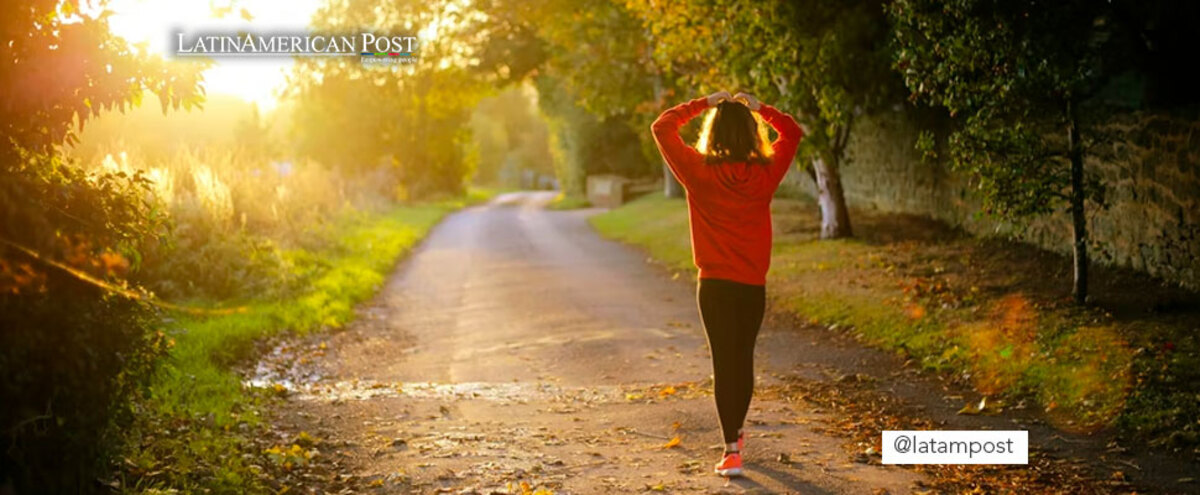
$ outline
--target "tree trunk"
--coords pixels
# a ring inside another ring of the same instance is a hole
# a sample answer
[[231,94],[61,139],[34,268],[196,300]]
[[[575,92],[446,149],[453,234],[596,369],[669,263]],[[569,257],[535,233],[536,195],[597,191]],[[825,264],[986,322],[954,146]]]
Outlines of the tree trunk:
[[[662,168],[664,180],[664,195],[668,198],[685,198],[685,190],[674,175],[667,164],[663,161]],[[657,65],[652,57],[647,56],[644,60],[651,68],[653,75],[652,80],[654,100],[661,105],[663,104],[663,96],[664,90],[662,82],[662,76],[658,69]],[[653,35],[649,28],[644,28],[644,34],[646,39],[653,40]]]
[[1088,296],[1088,269],[1089,259],[1087,249],[1087,241],[1088,237],[1085,213],[1085,199],[1082,146],[1081,146],[1077,120],[1072,110],[1072,106],[1068,102],[1068,142],[1071,167],[1070,181],[1071,185],[1070,198],[1070,208],[1072,217],[1073,235],[1073,258],[1074,270],[1073,297],[1076,304],[1086,304]]
[[667,198],[685,198],[685,190],[675,177],[673,173],[667,165],[664,162],[662,166],[664,177],[664,193]]
[[821,227],[820,238],[825,239],[831,239],[849,237],[853,234],[849,216],[840,179],[840,173],[835,163],[831,164],[818,155],[812,160],[818,191],[818,202],[821,214]]

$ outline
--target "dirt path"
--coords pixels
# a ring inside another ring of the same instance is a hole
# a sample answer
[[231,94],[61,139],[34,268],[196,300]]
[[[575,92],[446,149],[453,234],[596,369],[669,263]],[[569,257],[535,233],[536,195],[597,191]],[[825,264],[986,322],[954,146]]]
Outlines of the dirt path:
[[[710,472],[722,449],[711,388],[709,355],[696,310],[693,284],[666,276],[635,250],[599,238],[585,222],[592,210],[556,212],[542,209],[553,193],[516,193],[447,217],[408,259],[377,298],[362,308],[359,321],[343,332],[285,344],[260,364],[259,380],[284,383],[292,392],[276,418],[283,431],[313,436],[324,470],[303,474],[318,490],[371,488],[388,493],[507,493],[523,482],[561,493],[623,493],[649,491],[713,493],[908,493],[931,482],[927,472],[882,464],[868,445],[856,454],[830,426],[845,422],[845,411],[811,388],[796,387],[796,379],[814,384],[844,382],[847,369],[902,379],[880,386],[893,396],[922,398],[952,412],[963,399],[929,392],[930,385],[909,385],[895,361],[847,342],[797,329],[793,323],[771,317],[762,330],[756,356],[758,390],[747,419],[746,478],[728,480]],[[1013,426],[1009,419],[985,418],[994,427]],[[915,403],[913,411],[926,411],[928,404]],[[665,447],[676,436],[679,445]]]

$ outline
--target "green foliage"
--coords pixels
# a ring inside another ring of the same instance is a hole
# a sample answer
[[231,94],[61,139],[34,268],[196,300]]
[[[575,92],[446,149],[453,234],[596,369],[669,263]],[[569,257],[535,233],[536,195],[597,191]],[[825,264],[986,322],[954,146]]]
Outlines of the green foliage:
[[575,96],[575,102],[591,113],[601,117],[628,117],[654,103],[656,85],[661,76],[649,62],[650,47],[642,25],[625,7],[611,0],[587,0],[583,1],[553,0],[542,4],[537,33],[545,40],[549,55],[546,64],[548,71],[560,79],[569,93]]
[[75,492],[91,485],[96,477],[106,471],[103,460],[111,455],[121,428],[133,419],[128,399],[139,389],[164,349],[166,341],[156,329],[156,315],[142,304],[119,297],[104,295],[101,289],[85,286],[72,277],[53,272],[44,279],[45,293],[20,297],[0,297],[0,369],[4,370],[0,391],[5,405],[0,414],[5,429],[1,439],[6,447],[0,477],[23,493]]
[[880,0],[853,1],[755,2],[750,0],[667,2],[631,0],[627,3],[649,27],[654,36],[653,55],[658,64],[681,75],[681,85],[696,87],[700,94],[725,88],[750,92],[785,111],[800,113],[800,120],[810,128],[800,153],[832,155],[836,163],[844,149],[855,117],[894,100],[898,83],[888,67],[886,46],[887,26]]
[[[101,468],[99,459],[108,451],[114,425],[128,419],[123,400],[139,387],[161,347],[151,310],[80,279],[73,271],[121,285],[120,276],[160,224],[142,199],[147,184],[141,175],[89,174],[45,155],[26,153],[18,163],[0,166],[0,308],[0,399],[5,405],[0,413],[0,442],[7,446],[0,461],[0,483],[10,482],[21,491],[33,487],[49,491],[72,491],[88,485]],[[33,250],[59,264],[60,268],[35,259],[25,249]]]
[[154,179],[152,193],[170,222],[160,239],[144,250],[141,265],[133,277],[166,299],[244,299],[250,297],[283,297],[304,282],[293,274],[292,263],[284,254],[288,248],[311,247],[324,241],[316,234],[333,216],[356,209],[370,209],[387,202],[391,193],[376,175],[347,176],[312,162],[261,161],[252,153],[229,151],[212,146],[205,151],[185,151],[173,154],[168,160],[153,162],[136,152],[122,152],[115,158],[107,158],[100,167],[133,172],[146,169]]
[[102,457],[110,450],[114,425],[128,419],[124,400],[139,388],[162,346],[150,311],[142,305],[112,294],[116,291],[139,292],[122,280],[127,270],[137,267],[143,247],[162,231],[161,212],[148,198],[149,181],[142,174],[85,172],[58,157],[58,145],[75,140],[74,127],[103,111],[136,105],[146,89],[159,95],[162,110],[197,106],[202,93],[198,89],[200,65],[170,67],[163,60],[138,53],[109,32],[106,16],[80,13],[81,2],[39,0],[8,8],[0,22],[0,37],[7,44],[0,58],[0,219],[0,338],[0,389],[0,443],[6,446],[0,460],[0,485],[10,484],[19,492],[67,492],[88,490],[102,469]]
[[613,173],[630,177],[644,176],[649,168],[640,147],[635,145],[639,138],[624,120],[618,117],[598,117],[577,104],[576,99],[563,85],[562,81],[552,76],[542,75],[534,79],[539,95],[539,105],[548,122],[551,133],[551,143],[555,168],[562,190],[569,196],[583,196],[586,177],[593,174]]
[[[900,0],[890,5],[888,11],[895,26],[895,67],[902,73],[913,98],[946,108],[961,124],[948,138],[946,156],[956,169],[968,172],[988,211],[1012,220],[1053,212],[1066,201],[1071,179],[1067,138],[1058,137],[1070,122],[1078,118],[1078,107],[1097,91],[1111,69],[1100,59],[1104,50],[1115,50],[1110,8],[1096,2],[1076,1],[1043,3],[1027,2],[964,1],[947,3],[921,0]],[[1088,177],[1086,187],[1089,198],[1101,201],[1103,191],[1095,177]],[[927,153],[933,151],[931,136],[922,138]]]
[[523,170],[544,174],[553,174],[553,159],[550,153],[549,130],[546,122],[537,111],[532,86],[510,87],[495,96],[483,99],[474,111],[471,122],[473,140],[478,147],[479,161],[473,180],[477,183],[517,186]]
[[[107,18],[103,13],[93,17],[80,11],[81,1],[35,0],[9,10],[0,23],[0,35],[9,43],[0,61],[0,85],[6,104],[0,108],[0,162],[9,163],[18,155],[9,145],[13,143],[35,152],[42,152],[74,138],[73,118],[83,122],[105,110],[124,109],[139,102],[144,89],[159,95],[162,110],[197,107],[203,98],[198,90],[203,63],[170,67],[163,59],[138,52],[109,32]],[[103,8],[106,2],[101,1],[89,6]]]
[[89,173],[44,154],[24,153],[18,163],[0,167],[0,290],[0,371],[0,399],[5,405],[0,416],[0,441],[9,446],[0,462],[0,480],[10,480],[20,491],[34,486],[47,491],[74,491],[89,485],[103,469],[103,459],[114,443],[114,428],[129,421],[127,398],[138,389],[164,347],[153,313],[148,308],[87,280],[98,280],[120,290],[138,290],[122,280],[128,269],[136,267],[141,252],[163,228],[161,214],[147,199],[149,182],[144,175],[119,172]]
[[[481,0],[472,5],[486,15],[477,29],[487,41],[483,59],[477,68],[502,85],[519,78],[532,78],[538,90],[539,106],[550,125],[556,174],[563,189],[573,196],[581,195],[587,174],[609,172],[633,177],[657,174],[660,158],[648,129],[663,90],[662,76],[649,59],[650,50],[641,25],[623,6],[610,0],[532,2]],[[500,56],[514,57],[516,62],[506,64]]]
[[423,198],[442,193],[461,194],[474,166],[469,160],[469,114],[485,90],[469,71],[462,41],[469,26],[458,9],[448,8],[449,2],[422,2],[403,0],[383,3],[356,0],[326,5],[314,20],[314,28],[331,32],[352,31],[366,25],[397,36],[414,31],[414,26],[439,26],[438,33],[419,40],[416,63],[377,67],[365,66],[358,60],[319,60],[312,58],[299,61],[290,81],[289,92],[296,105],[294,133],[302,155],[345,171],[358,171],[386,163],[397,171],[397,192],[400,199]]
[[[1074,262],[1074,299],[1079,305],[1088,302],[1088,201],[1105,208],[1103,184],[1084,164],[1092,149],[1112,143],[1113,136],[1095,130],[1110,114],[1113,91],[1105,91],[1127,68],[1131,56],[1145,40],[1145,27],[1129,21],[1128,11],[1140,10],[1130,5],[1080,0],[1057,2],[966,0],[948,3],[926,0],[898,0],[889,6],[889,14],[895,26],[895,65],[902,73],[914,99],[943,107],[959,120],[947,143],[949,161],[955,169],[967,172],[984,203],[984,211],[1012,220],[1049,213],[1065,205],[1071,214]],[[928,157],[930,138],[921,139]]]
[[759,2],[751,0],[657,2],[650,0],[626,0],[626,5],[639,16],[654,38],[652,47],[655,63],[679,77],[675,85],[696,88],[701,95],[717,90],[745,91],[792,115],[807,129],[796,156],[807,159],[807,170],[817,184],[823,219],[822,235],[827,238],[845,237],[853,234],[841,185],[840,172],[856,117],[893,101],[899,86],[894,73],[888,69],[886,46],[887,25],[880,0],[831,1],[825,0]]

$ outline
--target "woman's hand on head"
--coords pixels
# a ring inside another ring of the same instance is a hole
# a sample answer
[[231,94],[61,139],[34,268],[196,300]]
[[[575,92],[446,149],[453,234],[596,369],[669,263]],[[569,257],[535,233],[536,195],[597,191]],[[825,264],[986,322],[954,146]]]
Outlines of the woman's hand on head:
[[719,91],[707,96],[707,102],[710,107],[715,106],[724,101],[731,100],[734,98],[728,91]]
[[754,111],[758,111],[761,107],[761,103],[753,96],[747,93],[740,92],[733,96],[733,100],[740,101],[746,105],[750,110]]

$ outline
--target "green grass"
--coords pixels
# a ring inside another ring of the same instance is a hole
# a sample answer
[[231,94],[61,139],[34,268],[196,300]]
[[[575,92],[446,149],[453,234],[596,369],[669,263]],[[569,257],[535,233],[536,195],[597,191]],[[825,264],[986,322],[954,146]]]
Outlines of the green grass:
[[251,437],[265,427],[260,409],[270,392],[247,389],[233,367],[254,357],[257,341],[284,332],[299,334],[344,326],[354,318],[354,306],[375,294],[399,260],[447,213],[464,205],[485,200],[489,194],[477,192],[464,198],[425,205],[398,207],[382,214],[356,214],[340,219],[324,234],[329,243],[318,251],[293,250],[286,254],[309,279],[305,290],[283,301],[252,301],[243,312],[211,317],[186,317],[167,325],[175,343],[165,364],[161,367],[140,407],[144,409],[139,426],[128,433],[131,448],[123,466],[125,487],[135,489],[167,487],[188,491],[263,491],[263,469]]
[[[865,344],[900,353],[929,370],[942,373],[989,396],[1041,406],[1056,427],[1074,431],[1091,431],[1115,425],[1154,443],[1182,449],[1195,444],[1200,401],[1195,385],[1198,344],[1186,316],[1154,316],[1142,311],[1116,318],[1102,306],[1079,308],[1063,302],[1067,297],[1048,288],[1059,284],[1043,277],[1065,259],[1036,260],[1024,247],[954,235],[934,236],[938,228],[900,217],[856,212],[855,222],[862,239],[816,240],[818,218],[812,203],[777,199],[773,206],[775,241],[768,287],[774,307],[792,312],[813,323],[849,332]],[[690,248],[686,202],[653,195],[591,218],[592,226],[604,236],[639,246],[671,270],[695,274]]]
[[559,193],[546,207],[551,210],[566,210],[586,208],[592,205],[586,198]]
[[688,235],[688,222],[685,199],[669,199],[656,195],[649,195],[607,212],[590,217],[591,225],[603,235],[613,239],[643,247],[655,258],[673,270],[691,272],[696,272],[692,261],[690,239]]

